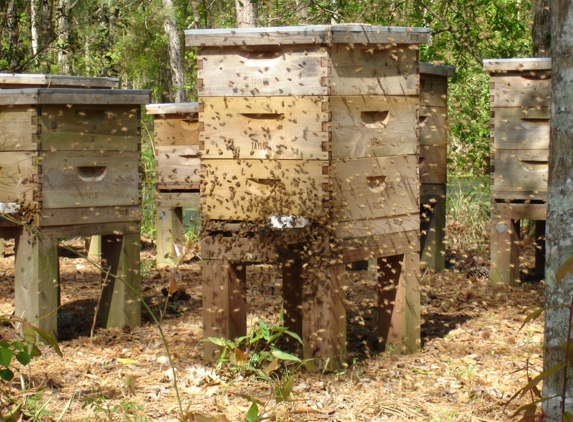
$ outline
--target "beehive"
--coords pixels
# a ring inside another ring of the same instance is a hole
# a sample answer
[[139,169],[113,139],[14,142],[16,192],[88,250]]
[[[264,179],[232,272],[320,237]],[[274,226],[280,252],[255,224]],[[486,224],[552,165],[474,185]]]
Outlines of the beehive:
[[150,104],[146,106],[147,114],[154,116],[154,144],[157,198],[156,211],[156,262],[159,267],[175,264],[177,259],[173,244],[183,244],[183,208],[198,208],[199,202],[200,169],[199,140],[198,103],[176,103],[172,104]]
[[521,219],[536,220],[536,234],[538,241],[535,272],[542,275],[544,264],[544,239],[547,193],[550,129],[550,106],[551,60],[547,58],[535,58],[531,59],[498,59],[484,60],[484,68],[491,78],[491,94],[490,98],[491,116],[490,128],[491,168],[492,235],[491,240],[491,281],[514,285],[519,284],[520,277],[519,262],[519,225],[515,222]]
[[[287,313],[302,332],[305,340],[305,357],[339,359],[345,349],[345,333],[342,276],[345,264],[371,258],[405,255],[409,266],[406,278],[416,278],[419,246],[418,127],[419,83],[418,45],[428,40],[429,30],[420,28],[395,28],[348,25],[186,31],[186,45],[197,47],[200,134],[201,156],[201,215],[204,231],[212,236],[202,245],[202,253],[210,257],[203,262],[204,279],[227,279],[220,285],[207,283],[204,293],[204,323],[206,335],[221,333],[228,337],[243,330],[228,309],[230,302],[242,309],[241,298],[220,299],[216,289],[229,288],[244,277],[238,267],[221,265],[216,259],[243,261],[264,258],[291,261],[283,266],[284,290],[295,296],[285,297]],[[409,283],[410,296],[400,296],[396,301],[413,310],[407,323],[392,321],[402,331],[396,344],[400,350],[415,350],[420,325],[416,323],[416,294]],[[264,237],[230,236],[225,247],[221,241],[234,223],[244,228],[244,233],[268,232]],[[300,285],[300,265],[308,268],[305,286]],[[383,314],[393,302],[386,300],[381,307]],[[292,256],[298,246],[303,258]],[[280,245],[292,245],[287,252]],[[272,232],[273,227],[283,231],[278,234]],[[394,335],[383,336],[385,342]],[[416,256],[414,265],[410,255]]]
[[111,89],[118,88],[119,79],[115,78],[91,77],[41,74],[14,74],[0,73],[0,89],[33,88],[33,87],[44,88],[81,88],[104,89]]
[[445,265],[444,253],[445,247],[443,242],[445,234],[446,214],[447,152],[448,139],[447,104],[447,92],[448,78],[454,76],[455,69],[451,66],[443,66],[426,63],[420,63],[420,154],[420,186],[421,248],[421,261],[429,268],[440,271],[444,269]]

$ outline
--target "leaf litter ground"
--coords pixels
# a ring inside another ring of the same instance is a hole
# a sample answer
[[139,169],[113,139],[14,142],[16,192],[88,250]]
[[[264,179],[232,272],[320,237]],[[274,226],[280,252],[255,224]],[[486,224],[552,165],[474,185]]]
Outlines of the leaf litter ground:
[[[244,420],[253,398],[264,403],[265,420],[390,421],[506,421],[527,397],[505,406],[509,398],[526,384],[527,367],[534,376],[541,371],[543,331],[542,317],[519,330],[526,316],[543,304],[543,283],[526,283],[518,288],[492,287],[487,279],[468,277],[466,266],[477,261],[487,264],[487,250],[482,256],[458,254],[467,258],[450,258],[457,264],[441,273],[422,271],[421,290],[423,348],[409,357],[376,353],[376,299],[375,281],[368,270],[347,271],[348,368],[336,374],[297,372],[290,402],[275,405],[271,384],[249,377],[233,376],[227,371],[216,371],[216,366],[201,359],[201,260],[186,261],[175,275],[182,299],[170,305],[162,325],[174,360],[184,409],[190,415],[233,421]],[[73,394],[74,400],[64,420],[95,420],[94,413],[81,407],[86,398],[104,396],[109,404],[132,402],[142,406],[150,421],[179,421],[178,406],[172,383],[172,375],[158,330],[146,314],[142,326],[131,330],[97,328],[91,341],[90,333],[95,305],[99,294],[100,273],[84,260],[68,254],[60,257],[62,311],[73,315],[72,323],[61,330],[63,359],[47,348],[24,374],[34,388],[44,388],[44,399],[53,398],[48,407],[57,416]],[[248,271],[248,317],[251,323],[259,316],[268,322],[274,321],[279,313],[282,291],[276,268],[253,264]],[[142,251],[143,295],[157,314],[164,304],[163,288],[167,287],[172,269],[158,270],[153,267],[154,251],[148,244]],[[14,309],[14,258],[9,243],[6,257],[0,260],[0,314],[11,314]],[[533,246],[529,245],[524,254],[523,267],[532,266]],[[21,397],[22,392],[18,382],[5,387],[13,397]],[[0,337],[12,335],[6,327],[0,327]],[[81,241],[71,243],[81,249]]]

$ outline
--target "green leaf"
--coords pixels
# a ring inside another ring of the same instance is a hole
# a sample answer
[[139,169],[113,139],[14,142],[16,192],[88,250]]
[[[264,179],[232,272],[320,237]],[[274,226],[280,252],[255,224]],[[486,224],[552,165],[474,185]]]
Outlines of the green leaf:
[[224,339],[219,338],[215,337],[207,337],[207,340],[218,346],[223,347],[225,346],[225,342]]
[[120,363],[126,365],[135,364],[139,363],[135,360],[126,358],[117,358],[117,361]]
[[0,365],[4,366],[5,368],[9,367],[13,356],[13,352],[10,349],[2,347],[1,349],[0,347]]
[[10,343],[9,343],[6,341],[0,341],[0,348],[6,348],[6,349],[10,348]]
[[[63,355],[56,340],[46,332],[43,330],[39,328],[32,326],[33,330],[49,345],[53,348],[56,353],[61,357],[63,357]],[[34,343],[31,344],[35,344],[35,341]],[[40,354],[42,353],[37,353]]]
[[573,256],[572,256],[566,261],[565,261],[555,274],[557,285],[559,285],[567,273],[573,275]]
[[25,366],[28,365],[31,360],[31,356],[25,351],[21,351],[16,355],[16,359],[23,365]]
[[569,412],[565,412],[562,416],[562,422],[573,422],[573,414],[572,414]]
[[22,330],[25,342],[32,345],[36,343],[36,334],[34,330],[34,327],[28,322],[23,320],[22,325]]
[[0,378],[7,382],[11,381],[14,377],[14,373],[9,369],[3,369],[5,370],[0,370]]
[[270,332],[268,327],[263,320],[259,317],[259,321],[258,322],[261,329],[263,338],[268,341],[270,340]]
[[285,333],[290,336],[297,340],[298,342],[302,344],[303,343],[301,339],[298,334],[295,333],[288,330],[286,330]]
[[286,380],[282,385],[279,390],[275,397],[275,398],[278,404],[279,403],[283,401],[288,401],[290,395],[294,386],[294,377],[292,376]]
[[259,419],[258,418],[259,411],[257,403],[254,401],[252,401],[252,404],[249,409],[247,413],[245,418],[247,422],[255,422]]
[[573,344],[569,344],[568,349],[567,351],[567,342],[563,342],[561,346],[564,351],[566,351],[568,361],[571,366],[573,366]]
[[276,349],[271,351],[272,355],[279,359],[284,361],[288,361],[301,362],[301,360],[297,357],[291,354],[278,350],[277,351]]

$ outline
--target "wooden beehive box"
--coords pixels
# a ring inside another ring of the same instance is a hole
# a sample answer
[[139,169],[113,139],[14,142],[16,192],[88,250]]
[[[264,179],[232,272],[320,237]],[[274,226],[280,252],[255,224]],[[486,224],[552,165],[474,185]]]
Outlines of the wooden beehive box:
[[33,88],[31,87],[46,88],[80,88],[103,89],[112,89],[118,87],[119,79],[115,78],[90,77],[58,75],[38,74],[12,74],[0,73],[0,89]]
[[[199,120],[202,124],[199,140],[202,151],[202,211],[206,220],[263,221],[274,215],[295,215],[326,222],[334,217],[338,222],[367,221],[374,231],[392,231],[387,219],[395,218],[397,222],[411,221],[418,225],[418,180],[417,155],[419,151],[418,113],[419,93],[418,45],[428,41],[429,30],[421,28],[393,28],[353,25],[207,30],[186,31],[186,45],[198,47],[198,88],[200,105]],[[353,237],[364,232],[359,225],[351,229],[351,224],[338,224],[337,235]]]
[[198,190],[200,182],[199,139],[198,103],[180,103],[176,104],[150,104],[146,106],[146,113],[154,116],[154,151],[156,159],[156,186],[157,190],[183,191]]
[[1,132],[0,153],[2,158],[0,168],[0,203],[9,205],[17,217],[40,227],[139,221],[140,217],[140,106],[150,101],[149,91],[129,90],[102,90],[42,88],[0,90],[0,124]]
[[484,60],[484,68],[491,77],[491,95],[490,99],[491,109],[491,195],[494,200],[547,200],[547,191],[550,105],[551,63],[550,58],[534,58],[530,59],[500,59]]

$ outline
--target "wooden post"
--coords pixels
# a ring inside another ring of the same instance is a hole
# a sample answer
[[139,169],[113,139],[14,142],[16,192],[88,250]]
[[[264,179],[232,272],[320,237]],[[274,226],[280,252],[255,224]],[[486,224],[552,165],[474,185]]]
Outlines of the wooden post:
[[334,371],[342,367],[346,359],[346,313],[344,301],[345,297],[343,286],[343,276],[345,272],[344,264],[329,265],[326,269],[306,270],[305,289],[303,296],[303,313],[304,317],[302,326],[303,336],[303,358],[307,360],[306,367],[309,371],[318,371],[325,365],[327,370]]
[[379,274],[379,350],[390,351],[401,354],[412,353],[421,348],[420,329],[420,304],[419,281],[419,253],[407,253],[407,254],[382,258],[378,258]]
[[519,286],[519,257],[520,251],[518,231],[515,228],[514,222],[509,218],[502,217],[498,218],[492,218],[491,241],[491,259],[490,280],[492,284],[503,283],[504,285]]
[[102,265],[105,270],[109,269],[110,273],[103,291],[100,310],[102,326],[106,328],[113,327],[123,327],[128,326],[132,328],[141,324],[141,307],[140,300],[136,293],[140,293],[141,289],[140,264],[140,236],[138,232],[121,235],[108,235],[102,236]]
[[[231,263],[224,259],[203,260],[202,267],[203,291],[203,326],[204,338],[213,337],[233,340],[238,337],[246,335],[246,263]],[[220,348],[207,340],[204,344],[203,357],[208,360],[216,360],[220,355]]]
[[421,217],[421,231],[426,233],[421,233],[420,248],[421,254],[420,258],[421,262],[425,263],[426,267],[437,271],[443,271],[445,267],[445,259],[442,253],[444,250],[444,243],[446,219],[446,207],[445,203],[435,203],[431,205],[431,209],[422,206],[421,210],[421,214],[425,214],[425,218]]
[[539,276],[543,276],[545,273],[545,256],[546,252],[545,247],[545,243],[546,221],[542,220],[536,220],[535,223],[536,251],[535,249],[535,275]]
[[174,243],[183,244],[183,216],[182,207],[162,207],[158,206],[156,209],[156,264],[158,268],[175,265],[178,259],[173,246]]
[[88,255],[88,259],[98,262],[100,261],[101,257],[101,236],[97,235],[93,235],[95,236],[91,236],[89,243]]
[[0,238],[0,258],[4,258],[4,239],[2,238]]
[[16,239],[15,252],[15,310],[16,316],[21,317],[57,339],[57,316],[59,276],[57,245],[49,239],[34,234],[27,230],[22,230]]
[[302,271],[302,266],[300,262],[296,261],[283,263],[282,271],[283,281],[284,319],[284,326],[301,337],[302,335],[302,322],[303,318],[302,313],[302,291],[303,285],[301,277]]

